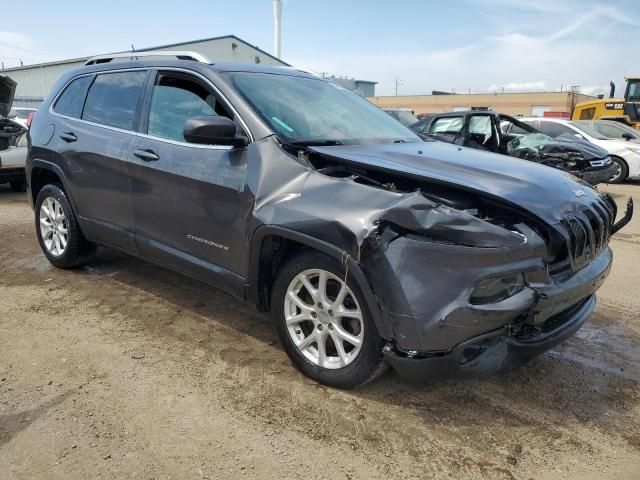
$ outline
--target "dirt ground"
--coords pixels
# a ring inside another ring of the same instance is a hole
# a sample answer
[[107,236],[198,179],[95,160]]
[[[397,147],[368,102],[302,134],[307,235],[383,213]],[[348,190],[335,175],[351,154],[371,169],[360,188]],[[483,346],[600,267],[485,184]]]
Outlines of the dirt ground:
[[[296,372],[276,341],[267,316],[236,299],[178,274],[102,249],[91,266],[73,272],[51,268],[38,248],[32,213],[23,196],[0,185],[0,479],[67,479],[120,478],[150,479],[301,478],[354,479],[361,478],[444,479],[640,479],[640,210],[633,223],[611,240],[615,256],[613,271],[600,293],[596,314],[571,340],[519,370],[486,380],[416,385],[403,382],[392,371],[365,388],[346,392],[319,386]],[[640,208],[640,183],[606,187],[622,204],[624,195],[633,195]]]

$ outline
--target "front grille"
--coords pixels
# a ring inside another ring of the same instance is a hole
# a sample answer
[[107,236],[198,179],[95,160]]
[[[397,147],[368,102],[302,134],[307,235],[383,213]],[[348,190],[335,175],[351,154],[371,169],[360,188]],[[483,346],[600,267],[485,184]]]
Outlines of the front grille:
[[565,217],[561,222],[565,230],[565,237],[569,260],[574,271],[578,270],[586,265],[607,247],[612,226],[614,221],[615,211],[606,201],[602,200],[594,203],[575,214]]

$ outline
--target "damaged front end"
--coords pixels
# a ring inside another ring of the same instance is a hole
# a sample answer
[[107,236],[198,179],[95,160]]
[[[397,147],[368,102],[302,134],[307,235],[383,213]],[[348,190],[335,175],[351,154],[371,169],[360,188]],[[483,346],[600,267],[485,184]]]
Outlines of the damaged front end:
[[564,135],[554,139],[544,134],[538,133],[533,133],[514,138],[507,143],[507,154],[514,157],[523,159],[561,170],[565,171],[593,185],[605,182],[613,175],[615,168],[606,151],[585,141]]
[[[299,231],[342,248],[341,260],[354,262],[375,295],[373,308],[381,311],[378,331],[387,341],[384,353],[399,374],[413,380],[452,375],[478,375],[523,362],[556,345],[579,329],[595,308],[595,293],[608,274],[613,256],[607,242],[614,229],[615,202],[591,189],[571,197],[547,198],[536,204],[531,200],[528,210],[517,204],[516,198],[539,195],[532,184],[527,191],[507,172],[502,172],[484,192],[471,184],[484,175],[478,168],[458,170],[457,183],[420,175],[405,162],[405,172],[369,161],[368,165],[348,147],[288,149],[303,164],[314,170],[303,169],[296,179],[259,204],[258,210],[266,223],[277,220],[278,225]],[[398,155],[415,146],[390,146]],[[565,176],[554,174],[554,182]],[[541,177],[536,188],[546,181]]]

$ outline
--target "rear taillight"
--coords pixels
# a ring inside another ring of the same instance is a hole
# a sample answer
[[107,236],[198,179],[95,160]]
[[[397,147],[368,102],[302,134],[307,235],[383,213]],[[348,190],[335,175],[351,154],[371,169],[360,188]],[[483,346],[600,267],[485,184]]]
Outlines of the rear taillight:
[[30,112],[28,115],[27,119],[26,124],[27,129],[29,129],[32,123],[35,113],[36,112]]

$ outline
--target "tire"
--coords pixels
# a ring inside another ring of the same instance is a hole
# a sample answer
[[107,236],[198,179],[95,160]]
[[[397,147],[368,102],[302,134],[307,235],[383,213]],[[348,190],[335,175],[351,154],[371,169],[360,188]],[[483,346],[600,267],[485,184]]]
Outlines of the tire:
[[611,157],[612,162],[616,165],[616,171],[614,175],[606,182],[612,184],[618,184],[622,182],[627,178],[628,172],[628,167],[625,161],[618,157]]
[[22,180],[24,181],[15,181],[9,182],[11,187],[14,192],[25,192],[26,190],[26,181]]
[[[336,260],[318,252],[304,250],[287,261],[278,272],[272,291],[271,307],[275,329],[286,352],[296,367],[307,376],[323,384],[333,387],[347,389],[368,383],[383,373],[386,367],[382,352],[384,341],[379,335],[361,290],[353,278],[349,276],[344,284],[345,268]],[[326,278],[323,296],[320,292],[321,278]],[[339,293],[342,298],[338,304]],[[298,300],[293,300],[292,293]]]
[[51,264],[59,268],[65,269],[78,267],[86,263],[95,250],[95,246],[86,240],[80,229],[73,211],[64,191],[57,185],[50,184],[43,187],[38,194],[35,205],[35,222],[37,237],[43,252]]

